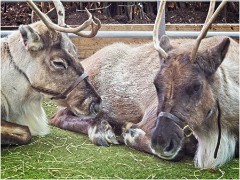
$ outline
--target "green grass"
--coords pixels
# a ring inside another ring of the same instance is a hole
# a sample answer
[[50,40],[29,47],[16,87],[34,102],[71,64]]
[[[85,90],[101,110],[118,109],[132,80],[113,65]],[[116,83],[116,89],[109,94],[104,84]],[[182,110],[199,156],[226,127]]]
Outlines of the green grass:
[[[93,145],[86,135],[65,131],[51,126],[51,134],[44,137],[34,137],[31,144],[23,146],[6,146],[1,149],[1,178],[4,179],[8,178],[13,179],[27,178],[36,179],[42,179],[63,178],[78,179],[82,178],[86,179],[107,178],[116,179],[120,178],[147,179],[166,179],[215,179],[219,178],[228,179],[239,179],[239,160],[235,159],[229,163],[213,172],[206,170],[202,170],[194,168],[192,159],[188,158],[180,162],[168,162],[148,154],[140,152],[125,146],[118,146],[102,147]],[[44,105],[49,117],[56,111],[56,106],[46,101],[43,105]]]

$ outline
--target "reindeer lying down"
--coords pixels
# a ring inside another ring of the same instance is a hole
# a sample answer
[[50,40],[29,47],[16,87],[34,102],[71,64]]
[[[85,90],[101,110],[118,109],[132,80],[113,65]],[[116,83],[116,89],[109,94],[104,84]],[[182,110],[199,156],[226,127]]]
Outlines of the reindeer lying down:
[[[170,39],[163,35],[160,42],[138,45],[129,45],[118,43],[105,47],[81,63],[89,75],[92,82],[102,99],[102,111],[95,119],[82,116],[76,116],[68,109],[62,109],[49,121],[52,125],[72,131],[86,133],[95,145],[105,145],[123,143],[138,150],[146,152],[167,160],[180,160],[185,154],[194,155],[195,166],[201,168],[214,168],[222,165],[234,157],[235,153],[238,157],[239,127],[239,83],[238,79],[239,73],[239,45],[229,37],[214,37],[203,39],[199,48],[192,51],[192,47],[196,47],[195,40],[191,39]],[[200,35],[206,34],[207,26],[213,22],[211,18]],[[161,12],[157,17],[155,26],[159,27]],[[154,32],[155,40],[158,34]]]
[[[167,51],[170,57],[166,62],[161,61],[158,53],[153,47],[152,43],[141,45],[129,45],[118,43],[105,47],[93,55],[82,62],[84,68],[89,75],[91,81],[102,99],[102,112],[96,120],[80,117],[76,117],[67,109],[60,110],[50,122],[51,124],[64,129],[88,134],[93,143],[99,145],[117,144],[118,142],[114,135],[120,136],[120,142],[139,150],[154,154],[162,158],[170,160],[179,160],[185,154],[194,155],[197,147],[196,137],[199,141],[198,148],[195,158],[197,167],[205,168],[214,167],[221,165],[232,158],[238,145],[238,81],[238,44],[232,39],[225,37],[215,37],[204,39],[199,50],[199,59],[195,66],[199,66],[202,68],[190,70],[189,74],[185,68],[190,65],[187,60],[189,49],[192,46],[193,40],[171,40],[170,46],[168,38],[164,36],[161,40],[161,46]],[[218,155],[215,160],[213,154],[217,141],[217,118],[218,110],[214,101],[217,97],[216,93],[220,93],[219,98],[222,114],[221,120],[222,126],[222,137]],[[185,130],[185,137],[181,122],[174,122],[165,117],[157,117],[162,110],[173,114],[190,126],[190,128]],[[205,67],[212,71],[218,68],[217,74],[209,74],[205,76],[203,73],[211,73],[204,69],[200,69]],[[191,82],[195,83],[200,78],[200,82],[206,84],[202,87],[191,85]],[[169,73],[163,76],[159,75],[153,80],[159,69],[161,69],[159,73]],[[208,61],[208,57],[214,58],[210,61],[211,65],[203,64]],[[207,91],[195,96],[195,94],[201,87],[201,91]],[[179,84],[170,86],[167,82],[172,81]],[[187,97],[181,91],[186,88]],[[206,138],[200,140],[202,132]],[[158,98],[153,82],[154,80],[158,94]],[[212,139],[207,136],[208,132]],[[179,65],[181,67],[172,68]],[[193,133],[188,131],[192,129]],[[223,60],[224,64],[220,65]]]
[[[99,20],[94,19],[90,13],[88,21],[76,28],[65,28],[55,25],[39,11],[32,1],[28,1],[32,8],[38,12],[39,16],[45,20],[34,23],[30,25],[23,25],[19,27],[19,30],[14,32],[6,38],[1,38],[1,144],[17,144],[19,145],[31,143],[31,137],[35,135],[45,135],[49,133],[48,121],[45,112],[41,106],[41,102],[44,96],[55,101],[58,105],[62,105],[68,107],[76,114],[86,114],[94,116],[99,112],[100,108],[101,99],[89,82],[82,66],[77,60],[77,55],[76,48],[66,33],[70,30],[75,31],[75,33],[84,37],[93,37],[97,32],[100,27]],[[92,25],[92,30],[90,34],[85,34],[79,31]],[[54,1],[57,7],[62,4],[58,1]],[[61,23],[64,24],[64,17],[60,17]],[[64,12],[63,8],[57,8],[59,11]]]

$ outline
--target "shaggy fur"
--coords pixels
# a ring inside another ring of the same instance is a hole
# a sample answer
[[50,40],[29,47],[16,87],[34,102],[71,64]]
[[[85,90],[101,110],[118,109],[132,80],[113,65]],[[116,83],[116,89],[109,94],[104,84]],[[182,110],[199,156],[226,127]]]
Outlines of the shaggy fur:
[[[66,34],[49,30],[41,21],[33,24],[20,26],[18,31],[14,32],[7,38],[1,39],[1,112],[2,110],[1,119],[4,125],[9,122],[27,126],[30,132],[29,136],[34,135],[45,135],[49,133],[48,123],[45,112],[41,106],[41,102],[44,94],[48,98],[56,97],[58,94],[62,93],[75,82],[84,71],[80,63],[78,62],[76,48]],[[80,112],[85,115],[91,115],[95,116],[101,100],[88,80],[84,79],[69,93],[65,99],[55,100],[60,105],[67,106],[76,114]],[[9,132],[5,131],[1,133],[1,137],[2,143],[5,143],[4,139],[5,135],[9,138],[6,143],[21,144],[26,144],[30,142],[21,141],[21,134],[14,142],[14,136],[11,142],[9,139],[16,126],[13,126],[12,133],[9,124],[8,128]],[[90,106],[94,108],[94,112],[90,111]],[[50,91],[55,93],[48,93]]]
[[[235,152],[237,148],[236,145],[239,140],[239,53],[238,44],[234,40],[227,37],[211,37],[203,40],[197,54],[195,62],[190,62],[189,57],[191,43],[175,48],[170,48],[168,52],[171,56],[163,62],[162,67],[155,79],[155,84],[158,91],[158,97],[159,101],[158,112],[168,112],[178,117],[185,125],[188,124],[193,130],[194,134],[198,141],[198,147],[195,159],[195,166],[201,168],[214,168],[222,165],[234,157]],[[181,142],[184,138],[182,128],[175,124],[172,120],[164,118],[159,118],[158,123],[152,137],[152,141],[155,149],[162,153],[161,156],[164,156],[164,149],[171,149],[172,154],[175,154],[176,150],[183,145]],[[214,153],[218,139],[218,131],[217,120],[221,116],[220,120],[222,132],[222,136],[218,154],[216,159],[214,159]],[[217,109],[217,100],[220,107]]]
[[218,136],[218,132],[211,132],[206,135],[202,135],[202,136],[198,138],[196,134],[196,136],[198,140],[198,147],[194,160],[195,166],[199,168],[211,168],[221,166],[232,159],[234,157],[236,144],[236,140],[237,138],[233,135],[225,130],[223,131],[221,135],[221,139],[220,146],[217,156],[215,160],[213,155],[215,150]]

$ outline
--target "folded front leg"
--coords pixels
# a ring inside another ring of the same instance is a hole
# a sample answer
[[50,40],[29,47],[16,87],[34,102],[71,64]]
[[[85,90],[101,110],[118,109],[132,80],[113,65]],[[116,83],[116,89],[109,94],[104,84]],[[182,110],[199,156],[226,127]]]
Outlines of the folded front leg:
[[13,123],[3,120],[1,120],[1,144],[6,145],[4,144],[15,145],[22,145],[29,144],[31,141],[32,136],[31,135],[29,128],[26,126],[21,125]]
[[88,134],[88,132],[89,128],[93,126],[96,122],[95,123],[96,119],[91,117],[86,117],[76,116],[70,111],[67,108],[61,109],[51,118],[50,117],[49,123],[50,125],[66,130],[72,131],[74,132]]
[[104,146],[108,146],[111,144],[119,144],[117,140],[114,132],[111,126],[108,122],[108,121],[103,118],[104,114],[99,114],[98,116],[94,117],[76,116],[66,108],[60,110],[55,114],[53,118],[51,118],[49,122],[50,124],[59,128],[75,132],[80,133],[88,134],[89,137],[92,142],[97,145]]

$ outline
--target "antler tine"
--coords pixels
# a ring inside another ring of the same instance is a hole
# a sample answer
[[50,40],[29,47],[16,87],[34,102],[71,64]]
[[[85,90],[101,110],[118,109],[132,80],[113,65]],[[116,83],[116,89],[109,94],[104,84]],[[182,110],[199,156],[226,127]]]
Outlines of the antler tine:
[[37,15],[44,23],[48,28],[53,29],[51,24],[53,24],[49,18],[43,13],[39,10],[37,6],[31,1],[33,0],[27,0],[27,2],[28,4]]
[[212,16],[214,12],[216,1],[217,0],[210,0],[210,4],[207,16],[204,24],[206,24]]
[[[101,25],[100,20],[96,18],[93,18],[92,14],[86,9],[86,11],[89,17],[83,24],[79,26],[74,28],[69,26],[65,24],[65,12],[61,2],[59,1],[53,4],[57,5],[56,8],[58,15],[58,22],[60,25],[59,25],[54,24],[45,14],[41,12],[38,8],[32,1],[33,0],[27,0],[27,1],[29,5],[36,13],[39,17],[49,29],[50,29],[62,32],[70,33],[74,33],[80,36],[87,37],[93,37],[97,32],[100,29]],[[90,34],[88,35],[79,32],[85,29],[90,25],[92,26],[92,30]],[[59,26],[62,25],[66,27],[63,27]],[[97,23],[94,22],[95,19]]]
[[[101,23],[99,19],[93,16],[93,18],[92,16],[93,20],[91,24],[91,32],[89,34],[85,34],[81,32],[74,33],[76,34],[76,35],[88,38],[94,37],[97,33],[100,28],[101,28]],[[86,9],[88,13],[90,12]]]
[[60,0],[55,0],[53,1],[55,8],[56,6],[56,10],[58,17],[58,24],[59,26],[63,26],[64,28],[65,24],[65,10],[63,5]]
[[[95,17],[89,12],[87,8],[85,8],[86,11],[89,17],[88,20],[87,20],[80,26],[76,28],[73,28],[68,25],[65,24],[65,27],[67,27],[65,32],[72,33],[76,34],[76,35],[88,38],[94,37],[97,33],[101,26],[101,23],[99,19]],[[91,25],[91,30],[90,34],[86,34],[79,31],[81,31],[85,29],[89,26]],[[96,20],[96,24],[95,22]]]
[[[227,0],[223,0],[216,10],[213,14],[212,16],[209,20],[203,27],[198,37],[191,53],[191,61],[193,62],[195,60],[197,51],[199,47],[201,41],[206,35],[209,28],[218,15],[226,4],[227,2]],[[213,3],[209,4],[213,6],[216,3]]]
[[162,17],[163,12],[166,4],[166,0],[161,0],[157,15],[154,26],[153,33],[153,40],[155,49],[159,52],[162,57],[167,58],[168,56],[168,54],[160,47],[159,34],[159,30]]

